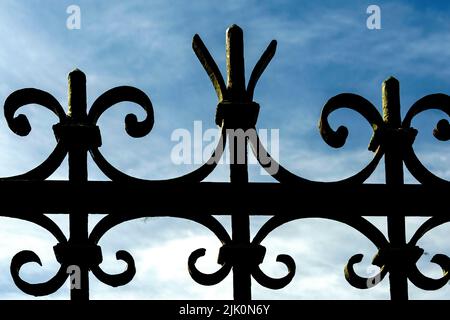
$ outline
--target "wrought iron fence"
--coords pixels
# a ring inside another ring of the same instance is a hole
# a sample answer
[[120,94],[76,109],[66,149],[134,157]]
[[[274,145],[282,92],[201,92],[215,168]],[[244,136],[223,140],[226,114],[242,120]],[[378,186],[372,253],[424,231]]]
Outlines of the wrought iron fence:
[[[337,109],[346,107],[362,115],[374,130],[368,149],[374,152],[373,158],[365,168],[353,176],[340,181],[327,183],[307,180],[292,173],[277,163],[267,152],[256,134],[233,135],[238,129],[245,133],[256,128],[259,106],[252,98],[256,84],[275,53],[277,42],[272,41],[256,64],[246,86],[244,72],[243,31],[235,24],[226,31],[227,84],[198,34],[193,37],[193,49],[212,82],[218,98],[216,122],[220,129],[220,140],[210,159],[197,169],[181,177],[162,181],[148,181],[129,176],[111,165],[100,151],[102,140],[97,121],[104,112],[115,104],[125,101],[136,103],[146,112],[145,120],[139,121],[133,113],[125,117],[125,131],[132,137],[142,137],[151,132],[154,122],[152,103],[145,93],[134,87],[122,86],[105,91],[87,111],[86,80],[84,73],[77,69],[69,74],[69,100],[67,114],[56,99],[48,92],[30,88],[15,91],[5,100],[4,111],[9,128],[18,135],[26,136],[31,129],[27,116],[16,113],[22,106],[33,103],[53,111],[60,121],[52,127],[58,144],[45,161],[28,173],[1,179],[2,215],[29,221],[46,229],[56,238],[54,252],[60,267],[54,277],[44,283],[29,283],[20,277],[20,269],[25,263],[41,261],[36,253],[27,250],[17,253],[12,259],[10,272],[15,283],[24,293],[43,297],[58,290],[69,277],[68,268],[76,266],[80,273],[79,285],[71,287],[71,300],[85,300],[89,298],[89,271],[101,282],[114,287],[131,282],[136,272],[133,256],[125,250],[117,251],[116,258],[128,264],[126,270],[118,274],[108,274],[101,269],[102,249],[97,243],[113,226],[138,218],[153,216],[165,216],[183,218],[199,223],[212,231],[222,243],[218,259],[220,270],[208,275],[197,269],[196,261],[205,254],[205,249],[194,250],[187,261],[191,277],[200,285],[216,285],[233,271],[233,298],[243,302],[251,299],[251,278],[269,289],[280,289],[290,283],[296,271],[296,264],[290,255],[279,254],[276,260],[287,266],[288,273],[282,278],[270,278],[260,268],[266,249],[260,244],[274,229],[293,220],[314,217],[334,220],[348,225],[362,233],[379,249],[372,263],[380,268],[380,273],[370,279],[355,274],[354,265],[362,261],[362,254],[352,256],[345,267],[345,278],[354,287],[367,290],[389,274],[391,298],[396,301],[408,299],[407,280],[424,290],[438,290],[449,281],[450,258],[440,253],[431,260],[442,268],[443,276],[437,280],[426,277],[415,266],[424,251],[416,244],[428,231],[450,220],[450,216],[446,211],[449,182],[434,175],[420,162],[414,151],[414,139],[418,131],[411,127],[411,121],[418,114],[433,107],[450,115],[450,96],[443,94],[429,94],[413,104],[402,121],[400,111],[399,82],[393,78],[386,79],[382,88],[382,115],[371,102],[356,94],[344,93],[333,97],[324,105],[319,122],[320,133],[326,143],[335,148],[343,147],[349,131],[343,125],[334,130],[328,122],[329,115]],[[279,183],[249,183],[247,168],[247,148],[249,144],[258,161]],[[224,151],[227,139],[230,150],[230,183],[201,182],[214,170]],[[422,224],[407,243],[405,234],[405,216],[433,216]],[[112,181],[89,181],[87,163],[88,152],[98,167]],[[364,184],[384,156],[386,184]],[[61,164],[67,155],[69,166],[68,181],[50,181],[46,180]],[[44,214],[61,213],[68,215],[70,236],[66,237],[57,224]],[[271,216],[251,240],[249,229],[250,215]],[[440,120],[432,134],[439,140],[450,140],[450,126],[447,120]],[[367,220],[363,216],[382,216],[387,218],[388,237]],[[231,215],[232,231],[231,236],[213,215]],[[89,234],[87,217],[93,213],[106,214]],[[403,163],[420,184],[405,185]],[[172,194],[177,194],[178,201],[165,201]],[[31,201],[21,201],[25,195]],[[327,200],[318,202],[324,196]]]

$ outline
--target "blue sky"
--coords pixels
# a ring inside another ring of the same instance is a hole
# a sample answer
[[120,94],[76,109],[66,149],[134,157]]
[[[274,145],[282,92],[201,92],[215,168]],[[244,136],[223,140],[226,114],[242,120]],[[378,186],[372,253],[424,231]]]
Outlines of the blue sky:
[[[88,104],[106,90],[119,85],[134,85],[149,94],[154,107],[155,123],[153,131],[142,139],[131,139],[123,131],[123,118],[131,110],[142,116],[138,108],[124,103],[104,114],[100,120],[103,142],[102,151],[112,163],[128,174],[142,178],[159,179],[174,177],[192,170],[193,166],[175,166],[170,159],[170,153],[175,143],[169,138],[177,127],[192,130],[194,121],[202,121],[203,128],[214,128],[214,116],[217,99],[207,76],[191,49],[192,36],[196,33],[200,35],[225,76],[225,29],[234,22],[244,29],[247,78],[260,55],[272,39],[278,40],[277,53],[256,87],[255,99],[261,106],[258,128],[280,129],[280,162],[290,170],[309,179],[327,181],[342,179],[360,170],[373,156],[366,148],[371,135],[370,127],[358,116],[349,111],[339,111],[330,118],[333,126],[345,124],[351,132],[344,148],[336,150],[324,144],[316,127],[323,104],[331,97],[344,91],[361,94],[381,110],[381,82],[393,74],[400,82],[403,115],[417,99],[429,93],[450,93],[450,4],[445,2],[401,1],[162,1],[48,1],[1,1],[0,6],[0,98],[5,99],[12,91],[25,87],[35,87],[52,93],[63,105],[67,105],[67,73],[78,67],[87,74]],[[189,222],[160,217],[123,224],[109,232],[102,241],[104,248],[104,269],[112,272],[124,267],[114,260],[114,251],[127,248],[136,258],[137,276],[129,285],[116,289],[107,287],[91,277],[91,298],[154,299],[212,298],[227,299],[232,297],[231,276],[216,287],[201,287],[190,279],[186,265],[189,253],[204,245],[208,250],[206,256],[198,261],[203,271],[215,271],[219,242],[207,231]],[[365,253],[365,258],[358,270],[364,276],[376,248],[357,232],[337,223],[311,219],[286,225],[274,232],[264,244],[269,251],[262,269],[274,276],[284,275],[284,268],[273,261],[278,253],[291,253],[298,265],[297,274],[289,286],[279,291],[267,290],[254,283],[254,298],[277,299],[385,299],[389,297],[386,281],[371,290],[360,291],[349,286],[343,276],[343,266],[354,253]],[[30,264],[23,268],[23,276],[30,280],[45,280],[56,271],[56,262],[52,254],[53,239],[44,231],[29,224],[1,218],[0,267],[5,276],[0,278],[0,298],[27,298],[13,285],[8,273],[10,259],[19,250],[34,249],[41,257],[45,268]],[[5,121],[0,127],[0,175],[7,176],[25,172],[45,159],[55,145],[51,126],[58,120],[44,109],[31,106],[24,109],[34,129],[27,138],[18,137],[8,130]],[[430,170],[444,178],[450,178],[449,145],[432,139],[431,130],[443,115],[434,110],[415,118],[413,125],[421,131],[415,143],[417,153]],[[442,225],[419,243],[430,254],[421,258],[420,267],[427,275],[439,277],[439,269],[427,262],[434,253],[450,253],[447,242],[448,227]],[[368,30],[366,9],[371,3],[381,7],[381,30]],[[66,29],[67,8],[72,3],[81,8],[81,30]],[[419,299],[446,298],[450,292],[448,287],[437,292],[424,292],[410,286],[410,297]],[[208,181],[227,181],[228,173],[226,166],[219,166]],[[271,181],[252,166],[251,181]],[[97,180],[107,179],[91,164],[89,178]],[[53,175],[52,179],[67,179],[67,168],[66,164]],[[383,166],[381,165],[369,182],[383,182]],[[422,219],[408,219],[408,234],[414,231]],[[68,298],[68,288],[64,287],[51,298]],[[263,221],[254,218],[252,225],[253,235]],[[67,229],[67,221],[62,217],[55,217],[62,228]],[[373,219],[374,223],[384,230],[384,219]],[[406,175],[407,183],[416,183],[412,176]],[[229,220],[223,217],[222,221],[228,228]],[[99,219],[93,216],[92,225]]]

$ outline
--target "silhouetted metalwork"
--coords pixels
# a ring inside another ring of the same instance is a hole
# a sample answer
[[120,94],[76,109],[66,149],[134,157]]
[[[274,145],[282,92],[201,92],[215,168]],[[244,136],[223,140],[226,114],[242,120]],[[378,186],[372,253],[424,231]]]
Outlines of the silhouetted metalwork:
[[[355,288],[368,289],[380,281],[389,273],[392,300],[408,299],[407,280],[424,290],[438,290],[449,281],[450,258],[437,253],[431,261],[441,267],[443,274],[440,279],[430,279],[417,270],[416,263],[424,252],[416,243],[431,229],[450,221],[450,217],[445,211],[450,182],[434,175],[420,162],[413,148],[417,130],[411,127],[412,119],[418,114],[432,108],[443,111],[450,116],[450,96],[443,94],[432,94],[417,100],[401,121],[399,83],[391,77],[382,84],[382,116],[371,102],[355,94],[345,93],[334,96],[324,105],[319,122],[320,133],[326,143],[335,149],[343,146],[349,133],[343,125],[334,130],[328,122],[329,115],[339,108],[349,108],[365,118],[374,132],[368,148],[375,154],[365,168],[349,178],[329,183],[311,181],[294,174],[277,163],[267,152],[258,137],[248,139],[230,135],[228,129],[255,129],[260,106],[252,100],[256,84],[276,52],[276,40],[271,42],[252,71],[249,82],[245,86],[243,32],[234,24],[226,32],[227,84],[199,35],[193,37],[193,49],[212,82],[218,98],[216,123],[220,128],[221,138],[210,159],[198,169],[178,178],[161,181],[150,181],[132,177],[115,168],[101,153],[101,131],[97,124],[99,118],[106,110],[123,101],[134,102],[146,112],[145,119],[139,121],[133,113],[125,116],[125,130],[132,137],[142,137],[151,132],[154,123],[153,106],[148,96],[138,88],[122,86],[104,92],[87,111],[85,75],[78,69],[69,74],[69,104],[67,114],[52,94],[36,89],[20,89],[6,99],[4,109],[7,122],[12,132],[24,137],[32,130],[26,115],[16,113],[24,105],[35,104],[45,107],[54,113],[60,121],[52,127],[58,144],[48,158],[35,169],[20,175],[1,179],[0,186],[2,197],[3,216],[18,218],[38,225],[50,232],[57,241],[53,251],[60,266],[55,276],[45,283],[29,283],[21,278],[19,273],[22,266],[30,262],[42,263],[35,252],[27,250],[17,253],[11,261],[11,275],[16,285],[25,293],[37,296],[47,295],[59,289],[68,278],[67,266],[78,265],[81,273],[81,287],[71,289],[71,299],[84,300],[89,298],[89,271],[100,281],[113,287],[125,285],[134,279],[136,268],[132,254],[123,250],[117,251],[116,258],[128,264],[126,270],[119,274],[109,274],[101,269],[102,249],[97,243],[114,226],[135,219],[152,216],[165,216],[183,218],[199,223],[210,230],[223,243],[218,256],[219,269],[211,274],[205,274],[196,267],[197,260],[205,254],[205,249],[200,248],[191,253],[187,262],[192,279],[203,285],[216,285],[233,271],[234,299],[242,301],[251,300],[251,278],[269,289],[280,289],[289,284],[295,275],[296,265],[292,257],[282,253],[276,259],[287,267],[286,275],[277,279],[269,277],[260,269],[267,249],[260,244],[273,230],[286,223],[299,219],[315,217],[341,222],[357,230],[379,248],[372,263],[380,268],[380,274],[371,278],[360,277],[353,268],[363,257],[360,253],[352,256],[345,267],[345,278]],[[247,169],[247,148],[249,143],[260,164],[280,183],[249,183]],[[230,146],[230,183],[212,183],[202,182],[214,169],[223,152],[227,139]],[[408,243],[405,236],[405,219],[406,215],[417,216],[434,215],[418,229]],[[57,225],[47,216],[47,212],[68,214],[70,219],[70,236],[68,240]],[[88,152],[98,167],[111,181],[89,181],[87,163]],[[386,184],[364,184],[384,156]],[[249,229],[249,215],[272,215],[251,240]],[[61,164],[68,155],[69,181],[45,181]],[[450,140],[450,126],[447,120],[440,120],[433,134],[438,140]],[[388,238],[363,216],[386,216],[388,225]],[[232,220],[232,235],[228,233],[213,215],[230,215]],[[108,214],[88,233],[88,215],[94,213]],[[421,185],[404,185],[403,163]],[[164,201],[176,193],[177,201]],[[327,198],[318,207],[317,199]],[[242,150],[236,150],[240,142],[245,146]]]

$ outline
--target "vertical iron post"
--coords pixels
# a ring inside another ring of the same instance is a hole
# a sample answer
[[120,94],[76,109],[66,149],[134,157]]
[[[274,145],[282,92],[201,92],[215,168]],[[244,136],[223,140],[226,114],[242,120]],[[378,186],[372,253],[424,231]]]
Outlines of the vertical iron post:
[[[390,186],[399,186],[404,184],[404,179],[401,138],[398,131],[401,127],[401,120],[400,97],[399,83],[397,79],[391,77],[383,82],[382,91],[382,99],[383,119],[386,126],[385,161],[385,168],[386,184]],[[405,217],[402,212],[390,212],[387,217],[388,237],[395,254],[399,257],[400,251],[405,248],[406,244],[405,225]],[[408,300],[408,284],[406,274],[402,267],[401,261],[393,257],[390,262],[391,267],[389,276],[390,284],[391,300]]]
[[[86,80],[84,73],[77,69],[69,73],[68,80],[69,89],[68,94],[68,111],[67,115],[71,126],[82,126],[86,123],[87,115]],[[83,143],[68,143],[68,150],[69,180],[75,184],[84,182],[88,180],[87,162],[87,146]],[[74,210],[69,213],[69,226],[70,234],[69,243],[77,252],[77,248],[83,248],[88,242],[88,213],[77,210]],[[80,271],[79,288],[71,287],[71,300],[89,300],[89,267],[86,261],[82,261],[82,256],[78,256],[78,266]],[[84,201],[75,194],[72,201]],[[77,141],[77,137],[72,137],[73,141]]]
[[[227,76],[227,90],[228,98],[231,103],[229,107],[233,108],[246,107],[242,104],[245,100],[246,93],[245,84],[243,30],[238,25],[231,25],[226,32],[226,54]],[[247,142],[245,137],[240,137],[239,134],[229,135],[230,165],[230,182],[234,184],[244,184],[248,183],[247,153]],[[247,301],[251,299],[251,279],[250,268],[243,259],[233,266],[233,294],[235,300],[243,301]],[[250,243],[250,229],[249,216],[248,212],[242,211],[232,215],[232,237],[234,246],[239,247],[248,247]],[[233,129],[241,129],[246,130],[246,128],[237,128],[233,127]],[[239,119],[232,119],[236,121]]]

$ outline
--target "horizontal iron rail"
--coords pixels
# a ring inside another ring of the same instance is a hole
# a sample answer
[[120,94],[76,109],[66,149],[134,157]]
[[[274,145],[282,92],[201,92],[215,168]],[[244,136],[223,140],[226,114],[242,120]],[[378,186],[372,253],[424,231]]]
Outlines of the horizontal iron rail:
[[[131,183],[104,181],[89,181],[85,182],[57,181],[0,181],[0,199],[3,213],[32,214],[36,212],[51,213],[67,213],[74,210],[82,210],[90,213],[125,214],[168,215],[181,212],[186,216],[202,214],[230,215],[237,209],[250,211],[252,215],[274,215],[286,217],[293,217],[317,215],[330,217],[337,216],[390,216],[398,214],[408,216],[448,216],[448,196],[450,192],[450,186],[405,185],[393,186],[378,184],[353,185],[323,184],[290,185],[273,183],[250,183],[243,185],[215,182],[190,183],[180,182],[135,182]],[[386,203],[389,203],[389,212],[386,212]]]

